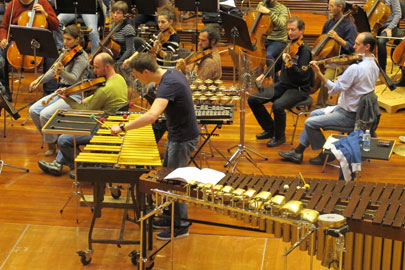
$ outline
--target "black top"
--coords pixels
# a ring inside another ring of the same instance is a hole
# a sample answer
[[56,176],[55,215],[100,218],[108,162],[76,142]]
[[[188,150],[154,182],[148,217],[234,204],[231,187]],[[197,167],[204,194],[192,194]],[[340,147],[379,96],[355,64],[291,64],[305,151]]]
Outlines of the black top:
[[303,70],[301,66],[308,66],[310,61],[312,60],[311,50],[308,45],[304,42],[302,46],[299,49],[297,54],[293,56],[291,62],[292,66],[289,68],[286,67],[284,61],[282,66],[280,80],[280,84],[286,87],[296,88],[305,91],[309,92],[309,89],[314,79],[314,73],[310,66],[307,70]]
[[[356,26],[350,19],[346,18],[344,18],[341,22],[336,28],[335,31],[340,37],[346,41],[346,45],[341,48],[341,54],[352,54],[354,51],[354,46],[355,40],[357,36],[357,30]],[[324,26],[322,32],[322,34],[327,34],[334,26],[337,22],[337,21],[332,18],[327,21]]]
[[193,139],[199,136],[199,130],[195,114],[190,87],[189,84],[185,76],[177,70],[173,69],[168,69],[164,75],[157,89],[157,93],[156,98],[161,98],[169,100],[169,102],[164,112],[167,120],[166,124],[168,129],[168,138],[170,141],[183,142]]

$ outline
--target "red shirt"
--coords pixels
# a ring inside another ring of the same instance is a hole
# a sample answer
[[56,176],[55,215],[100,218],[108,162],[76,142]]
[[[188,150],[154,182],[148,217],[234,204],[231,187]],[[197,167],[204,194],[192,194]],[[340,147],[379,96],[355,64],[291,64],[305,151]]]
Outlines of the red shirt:
[[[8,5],[5,11],[4,15],[3,20],[0,27],[0,40],[6,39],[9,25],[10,18],[12,7],[14,1],[14,5],[12,17],[12,24],[17,25],[18,23],[18,19],[21,13],[28,10],[32,10],[34,1],[29,5],[22,5],[19,0],[12,0]],[[52,7],[47,0],[38,0],[38,4],[42,5],[44,9],[48,15],[47,19],[48,25],[48,29],[52,31],[57,30],[59,25],[59,21]]]

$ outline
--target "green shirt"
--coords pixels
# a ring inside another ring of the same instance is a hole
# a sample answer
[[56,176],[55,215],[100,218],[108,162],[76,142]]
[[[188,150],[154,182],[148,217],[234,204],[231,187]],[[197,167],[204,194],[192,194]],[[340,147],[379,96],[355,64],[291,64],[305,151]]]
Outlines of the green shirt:
[[[270,8],[270,13],[269,15],[272,21],[274,27],[272,31],[266,38],[270,40],[287,41],[288,37],[287,30],[287,21],[289,17],[289,13],[287,7],[283,5],[276,1],[274,7]],[[258,9],[262,4],[263,6],[263,1],[258,4]]]
[[84,99],[84,104],[80,104],[75,101],[69,97],[64,100],[70,105],[72,109],[91,110],[102,110],[108,114],[114,114],[118,108],[122,107],[128,102],[128,98],[127,85],[124,79],[121,75],[117,74],[110,78],[106,81],[105,85],[97,89],[94,94]]

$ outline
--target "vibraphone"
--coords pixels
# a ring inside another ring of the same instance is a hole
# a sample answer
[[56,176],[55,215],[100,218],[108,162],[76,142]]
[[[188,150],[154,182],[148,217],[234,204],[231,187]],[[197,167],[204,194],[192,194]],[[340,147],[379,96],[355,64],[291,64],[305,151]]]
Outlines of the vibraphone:
[[[299,243],[299,249],[307,250],[310,255],[315,253],[317,258],[322,261],[323,265],[337,269],[337,256],[332,254],[336,251],[343,251],[343,247],[338,243],[345,242],[345,252],[343,256],[343,269],[347,270],[370,269],[405,269],[405,248],[404,244],[405,236],[404,220],[405,216],[405,185],[399,185],[380,183],[352,182],[347,183],[343,181],[308,179],[309,188],[305,190],[301,179],[297,177],[285,177],[236,174],[227,174],[216,186],[199,184],[197,189],[186,192],[186,198],[192,198],[197,206],[199,201],[212,203],[211,208],[217,212],[221,205],[228,205],[237,210],[224,210],[223,213],[243,220],[265,232],[272,234],[286,242]],[[304,210],[316,211],[321,215],[315,219],[316,214],[310,214],[319,228],[318,232],[304,241],[298,241],[307,231],[289,223],[275,222],[265,216],[282,215],[283,211],[289,212],[286,216],[290,218],[301,219]],[[329,228],[343,227],[345,218],[350,231],[344,234],[344,238],[331,244],[330,235],[324,235]],[[170,185],[166,182],[144,180],[140,182],[141,189],[147,188],[170,189]],[[309,249],[311,239],[316,242],[313,249]],[[179,186],[172,190],[182,190]]]
[[[145,127],[128,131],[124,136],[112,136],[109,127],[120,122],[130,121],[138,117],[139,115],[134,114],[125,119],[120,116],[110,116],[98,131],[81,153],[76,157],[75,161],[77,165],[77,179],[81,182],[87,181],[94,183],[94,208],[93,215],[89,231],[89,247],[87,251],[80,251],[78,252],[84,265],[90,263],[93,251],[92,243],[129,244],[139,244],[139,241],[124,240],[123,235],[126,219],[135,222],[139,217],[140,212],[144,207],[145,199],[138,189],[137,184],[141,175],[148,172],[156,166],[162,166],[161,161],[151,125]],[[96,219],[101,216],[101,210],[103,206],[104,192],[106,183],[125,183],[130,184],[130,188],[127,198],[127,204],[132,198],[132,207],[134,210],[134,220],[129,219],[127,212],[128,204],[122,206],[125,208],[120,237],[116,240],[106,239],[93,239],[92,234]]]

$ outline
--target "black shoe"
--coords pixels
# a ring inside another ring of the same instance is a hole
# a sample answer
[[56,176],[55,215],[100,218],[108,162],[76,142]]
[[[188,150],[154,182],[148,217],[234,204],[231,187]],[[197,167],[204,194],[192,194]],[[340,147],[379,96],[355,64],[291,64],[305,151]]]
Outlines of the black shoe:
[[286,160],[289,161],[296,163],[301,164],[303,159],[303,153],[297,153],[296,154],[295,149],[292,149],[287,152],[278,152],[278,154]]
[[71,179],[75,179],[76,176],[75,171],[74,169],[69,172],[69,176]]
[[[189,236],[189,234],[188,227],[181,227],[179,228],[174,228],[174,237],[175,239]],[[161,232],[155,236],[159,240],[164,240],[166,241],[171,239],[171,230],[168,230]]]
[[283,137],[279,139],[276,139],[275,137],[271,139],[271,140],[266,143],[267,147],[276,147],[286,142],[286,138],[284,137]]
[[[327,155],[323,153],[320,153],[317,157],[309,159],[309,163],[313,165],[323,165],[325,161]],[[329,154],[328,157],[328,162],[331,162],[335,160],[336,159],[334,155],[333,154]]]
[[272,138],[273,137],[273,133],[269,131],[266,131],[265,129],[265,131],[261,133],[256,135],[256,138],[260,140]]
[[50,174],[55,176],[59,176],[63,173],[62,172],[63,165],[58,163],[55,159],[54,161],[50,162],[44,161],[38,161],[38,164],[42,171],[48,174]]

